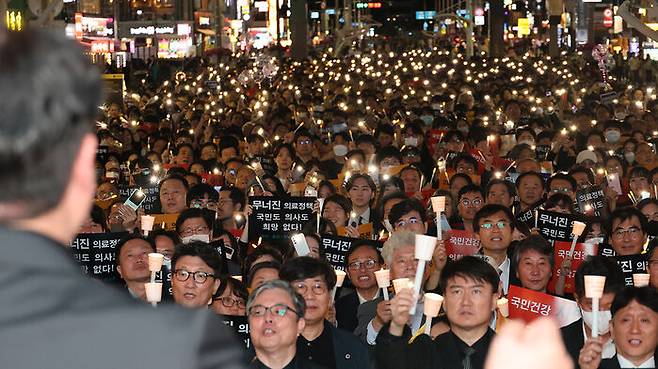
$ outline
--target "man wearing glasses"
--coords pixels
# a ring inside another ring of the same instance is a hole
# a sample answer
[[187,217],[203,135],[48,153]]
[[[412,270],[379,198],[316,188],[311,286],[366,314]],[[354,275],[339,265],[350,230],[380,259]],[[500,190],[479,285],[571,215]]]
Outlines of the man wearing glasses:
[[295,291],[304,298],[306,309],[304,316],[305,324],[301,333],[297,340],[297,355],[326,368],[347,369],[366,369],[371,367],[368,351],[365,345],[351,334],[335,327],[325,319],[330,308],[333,304],[332,297],[332,291],[336,283],[336,278],[334,270],[326,261],[308,257],[298,257],[289,260],[283,265],[279,273],[281,279],[290,282]]
[[415,234],[425,234],[427,231],[427,219],[425,210],[420,202],[415,199],[406,199],[395,205],[390,210],[388,219],[393,227],[394,231],[402,231],[411,232]]
[[212,297],[219,287],[220,283],[219,274],[221,267],[221,262],[218,253],[213,248],[202,242],[192,242],[192,243],[178,246],[172,258],[172,267],[173,273],[171,282],[174,301],[181,306],[192,309],[207,307],[212,301]]
[[631,207],[617,209],[611,214],[610,221],[609,232],[610,243],[618,256],[622,256],[639,254],[643,251],[643,247],[647,239],[647,231],[648,223],[646,217],[638,209]]
[[380,253],[374,245],[367,243],[355,243],[346,254],[346,269],[347,275],[355,288],[355,291],[338,299],[336,303],[336,317],[339,328],[352,332],[358,326],[357,312],[360,305],[366,302],[371,301],[379,297],[379,288],[373,271],[379,270],[383,264],[383,260]]
[[476,213],[474,220],[473,225],[476,236],[480,241],[481,251],[484,255],[493,259],[498,270],[503,289],[503,293],[507,294],[511,278],[514,279],[516,286],[521,284],[515,279],[516,273],[511,266],[511,262],[507,254],[507,251],[512,240],[512,234],[514,230],[512,221],[513,216],[509,208],[495,204],[491,204],[485,206]]
[[306,308],[304,300],[288,283],[280,280],[274,280],[262,284],[252,292],[247,302],[247,313],[250,329],[250,336],[256,355],[250,367],[261,369],[280,369],[284,368],[309,369],[319,368],[320,367],[297,354],[297,337],[303,332],[305,325],[304,315]]
[[[415,234],[410,232],[399,232],[395,231],[385,243],[382,251],[382,255],[385,263],[390,271],[390,279],[407,278],[413,281],[415,277],[418,262],[415,258]],[[382,327],[392,319],[391,301],[386,301],[381,298],[359,305],[357,314],[358,320],[358,325],[354,332],[358,336],[370,345],[374,345],[378,334]],[[416,314],[411,317],[409,325],[414,333],[422,326],[423,315],[423,303],[421,298],[416,309]],[[425,270],[423,278],[423,286],[427,281],[434,266],[432,261]]]

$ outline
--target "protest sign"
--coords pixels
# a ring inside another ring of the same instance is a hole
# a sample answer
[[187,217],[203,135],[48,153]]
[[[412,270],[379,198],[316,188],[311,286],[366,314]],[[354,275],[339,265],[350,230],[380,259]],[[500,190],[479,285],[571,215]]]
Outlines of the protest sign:
[[90,233],[78,234],[75,239],[70,242],[70,249],[75,259],[80,265],[84,273],[92,277],[108,282],[112,282],[118,280],[118,276],[115,271],[116,261],[116,246],[120,240],[129,234],[126,232],[118,232],[114,233]]
[[480,247],[480,243],[473,233],[463,230],[450,230],[445,233],[444,241],[447,257],[454,261],[458,260],[464,256],[471,256],[477,253]]
[[176,222],[178,218],[179,214],[175,213],[176,214],[151,214],[155,217],[154,224],[154,228],[158,228],[163,229],[170,231],[176,231]]
[[608,214],[607,209],[607,202],[603,191],[600,186],[590,186],[590,187],[577,191],[576,196],[576,202],[579,209],[579,212],[588,216],[606,218]]
[[[359,234],[359,238],[366,239],[372,239],[373,229],[373,224],[371,223],[365,223],[367,224],[362,224],[357,227],[357,230]],[[346,236],[347,232],[346,227],[337,227],[337,234],[340,236]]]
[[[573,238],[573,234],[571,233],[574,221],[581,221],[585,223],[587,222],[581,216],[570,214],[553,212],[542,209],[538,209],[538,213],[537,226],[539,229],[542,236],[552,244],[556,241],[571,241]],[[587,232],[587,228],[580,237],[579,239],[581,242],[585,239]]]
[[561,266],[564,260],[571,256],[572,257],[572,261],[569,274],[565,278],[564,293],[573,293],[575,289],[575,272],[585,259],[588,256],[597,255],[598,251],[598,244],[581,243],[577,243],[574,250],[573,255],[570,256],[571,242],[565,241],[555,241],[554,246],[554,258],[555,262],[553,268],[553,275],[549,283],[548,288],[549,291],[555,291],[555,285],[558,279],[561,275]]
[[647,273],[648,263],[647,254],[635,254],[637,255],[616,256],[612,258],[618,263],[624,276],[624,279],[626,286],[633,286],[633,273]]
[[322,244],[320,245],[324,250],[325,256],[328,262],[336,269],[341,270],[345,270],[346,254],[355,244],[372,244],[381,250],[383,243],[381,242],[368,239],[361,239],[351,238],[326,234],[322,234],[321,237]]
[[509,319],[520,319],[526,322],[530,322],[537,318],[547,316],[555,317],[561,327],[568,325],[581,318],[580,310],[575,301],[570,300],[527,289],[514,285],[510,285],[507,298],[509,302]]
[[276,241],[287,240],[291,232],[299,232],[308,221],[316,219],[313,213],[313,206],[316,199],[308,197],[296,197],[280,198],[269,196],[249,196],[249,204],[253,210],[249,218],[249,241],[257,241],[261,236],[263,241]]
[[221,317],[224,323],[229,329],[233,331],[238,339],[244,343],[246,349],[249,349],[251,346],[250,333],[250,329],[247,318],[246,316],[242,316],[222,315]]

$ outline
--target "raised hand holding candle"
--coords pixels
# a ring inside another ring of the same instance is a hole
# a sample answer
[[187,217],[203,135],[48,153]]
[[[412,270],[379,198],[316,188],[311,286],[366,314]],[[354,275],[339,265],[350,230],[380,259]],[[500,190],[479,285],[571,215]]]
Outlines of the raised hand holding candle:
[[442,236],[441,213],[445,211],[445,207],[446,201],[445,196],[436,196],[431,198],[432,206],[433,209],[436,214],[436,218],[437,238],[442,241]]
[[316,233],[320,234],[320,225],[323,207],[324,201],[326,199],[322,198],[318,198],[317,200],[319,204],[319,208],[317,216],[317,220]]
[[411,288],[412,283],[409,278],[399,278],[397,279],[393,279],[392,282],[394,289],[395,293],[397,293],[403,289],[406,288]]
[[390,271],[386,269],[381,269],[379,270],[374,272],[377,281],[378,287],[382,289],[383,293],[384,300],[387,301],[389,300],[388,289],[391,283],[390,280]]
[[574,221],[573,223],[572,230],[573,237],[572,242],[570,249],[570,253],[569,257],[573,257],[573,255],[577,241],[578,237],[582,234],[586,226],[586,224],[578,221]]
[[159,253],[149,253],[148,256],[148,266],[149,270],[151,273],[151,278],[150,282],[153,283],[155,282],[155,277],[156,273],[160,271],[162,267],[164,260],[164,255]]
[[592,312],[593,316],[591,329],[592,337],[597,337],[599,332],[598,331],[598,322],[599,304],[599,300],[602,296],[605,284],[606,276],[586,275],[584,276],[585,290],[585,297],[592,299]]
[[415,258],[418,259],[418,263],[414,283],[414,291],[415,301],[410,310],[410,314],[415,314],[416,310],[417,301],[421,288],[422,288],[424,271],[426,262],[431,261],[437,241],[437,239],[433,237],[422,235],[416,235],[415,250]]
[[157,306],[157,303],[161,301],[162,295],[162,289],[163,283],[150,282],[152,283],[145,283],[145,289],[147,302],[151,303],[152,306]]
[[432,318],[438,316],[443,300],[443,296],[433,293],[426,293],[424,296],[424,314],[426,317],[425,329],[424,334],[430,335],[431,328],[432,324],[431,325]]
[[335,301],[335,297],[336,293],[338,287],[341,287],[344,281],[346,274],[344,271],[335,269],[336,279],[336,284],[333,289],[332,292],[332,301]]

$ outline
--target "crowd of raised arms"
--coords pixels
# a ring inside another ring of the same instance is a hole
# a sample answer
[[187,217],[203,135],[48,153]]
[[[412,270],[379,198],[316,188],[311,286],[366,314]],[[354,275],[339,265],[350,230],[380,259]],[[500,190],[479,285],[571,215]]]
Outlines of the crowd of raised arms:
[[[496,59],[479,55],[471,59],[451,48],[390,46],[376,43],[366,50],[335,56],[330,48],[315,48],[307,61],[293,61],[277,49],[186,60],[182,65],[152,69],[141,79],[131,75],[123,99],[107,101],[97,121],[96,201],[77,238],[95,233],[122,234],[115,248],[116,288],[148,304],[148,284],[153,281],[148,254],[162,253],[168,276],[157,276],[166,286],[158,306],[176,304],[191,309],[209,309],[221,319],[242,316],[249,322],[250,345],[245,350],[245,363],[262,368],[464,368],[510,368],[509,357],[533,355],[533,350],[517,352],[512,340],[496,347],[496,332],[545,315],[554,317],[562,332],[561,343],[545,359],[562,368],[656,367],[658,336],[658,240],[658,104],[655,75],[647,73],[641,82],[623,72],[622,58],[602,71],[588,52],[572,52],[553,59],[530,52]],[[586,290],[586,276],[605,276],[602,295],[594,301]],[[304,213],[295,204],[311,203],[305,218],[290,219],[271,202],[290,204],[288,214]],[[428,260],[419,260],[418,248],[429,239],[434,247]],[[441,302],[439,314],[426,315],[437,296]],[[539,327],[539,335],[557,327]]]

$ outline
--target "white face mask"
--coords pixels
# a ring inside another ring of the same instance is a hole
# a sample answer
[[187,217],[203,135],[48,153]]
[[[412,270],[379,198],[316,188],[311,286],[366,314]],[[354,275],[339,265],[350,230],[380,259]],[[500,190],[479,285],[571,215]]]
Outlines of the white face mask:
[[433,110],[438,111],[442,110],[441,109],[441,104],[432,104],[431,106]]
[[418,144],[418,139],[415,137],[406,137],[404,140],[404,145],[407,146],[412,146],[416,147]]
[[[610,328],[610,322],[612,318],[611,311],[608,310],[604,311],[598,311],[598,326],[599,334],[605,334],[609,332]],[[591,312],[585,311],[581,309],[582,317],[584,322],[588,327],[592,328],[593,318],[593,313]]]
[[526,144],[532,147],[533,146],[535,146],[535,144],[534,140],[530,139],[525,139],[517,142],[517,144]]
[[333,148],[334,154],[339,157],[344,156],[347,154],[348,150],[347,146],[339,144],[340,145],[335,145]]
[[209,244],[210,240],[209,234],[196,234],[194,235],[187,236],[182,238],[181,241],[183,244],[187,244],[192,242],[195,241],[199,241],[204,242]]
[[635,153],[633,152],[626,152],[624,155],[625,158],[628,163],[631,164],[635,161]]

